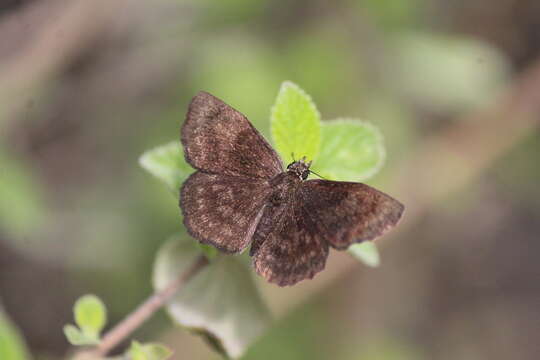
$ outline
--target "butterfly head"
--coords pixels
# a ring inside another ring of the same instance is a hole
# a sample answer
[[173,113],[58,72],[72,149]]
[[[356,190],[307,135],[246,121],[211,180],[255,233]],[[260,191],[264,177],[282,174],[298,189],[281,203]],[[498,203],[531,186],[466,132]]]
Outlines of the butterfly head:
[[310,171],[309,169],[311,165],[312,161],[306,162],[306,157],[304,157],[299,160],[291,163],[287,166],[287,172],[292,173],[297,176],[303,180],[306,180],[309,175]]

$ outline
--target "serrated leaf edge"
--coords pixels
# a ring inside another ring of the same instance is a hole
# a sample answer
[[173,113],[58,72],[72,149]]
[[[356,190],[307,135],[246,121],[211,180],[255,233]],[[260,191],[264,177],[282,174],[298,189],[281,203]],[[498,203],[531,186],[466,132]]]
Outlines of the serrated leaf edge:
[[[276,142],[274,128],[272,124],[276,121],[275,118],[275,113],[278,106],[284,101],[281,96],[287,88],[291,88],[297,90],[301,95],[305,96],[308,101],[313,107],[319,119],[319,132],[322,128],[322,119],[321,114],[316,105],[312,97],[304,90],[298,85],[291,81],[287,80],[281,83],[274,105],[272,105],[270,113],[270,119],[271,135],[274,146],[276,145]],[[320,139],[316,151],[311,160],[315,160],[317,157],[320,150]]]
[[384,137],[378,127],[367,121],[362,120],[357,118],[347,117],[339,117],[332,120],[326,120],[321,122],[321,136],[324,131],[324,127],[328,125],[335,124],[343,124],[362,125],[368,128],[374,132],[377,139],[377,150],[380,154],[381,158],[380,162],[364,175],[356,180],[360,182],[366,181],[371,178],[380,171],[385,164],[387,155],[385,146],[384,145]]
[[[145,151],[139,156],[138,160],[139,166],[151,175],[161,181],[166,183],[170,188],[174,185],[168,183],[170,182],[157,175],[153,170],[153,166],[149,162],[149,158],[154,155],[155,156],[160,156],[164,155],[169,151],[171,147],[176,146],[182,146],[178,141],[170,141],[170,142],[160,145],[151,148]],[[176,168],[174,171],[179,172]]]

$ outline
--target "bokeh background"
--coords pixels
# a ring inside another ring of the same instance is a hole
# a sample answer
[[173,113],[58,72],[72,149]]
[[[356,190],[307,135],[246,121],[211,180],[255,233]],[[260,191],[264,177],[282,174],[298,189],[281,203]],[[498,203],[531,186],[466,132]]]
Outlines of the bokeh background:
[[[282,80],[293,80],[313,96],[325,120],[347,115],[370,121],[383,131],[387,149],[387,165],[369,183],[400,199],[408,208],[401,226],[379,242],[383,264],[377,269],[367,268],[344,253],[332,253],[326,270],[313,280],[284,290],[258,281],[275,317],[273,328],[250,348],[244,359],[364,359],[368,360],[451,359],[537,359],[540,353],[540,190],[540,137],[540,3],[536,0],[336,0],[332,1],[192,0],[121,1],[93,0],[3,0],[0,7],[0,301],[36,359],[62,359],[69,349],[61,327],[72,320],[71,305],[82,293],[96,293],[105,301],[114,324],[151,293],[151,270],[155,253],[164,240],[181,227],[178,205],[167,189],[138,166],[138,156],[148,148],[177,139],[188,101],[199,90],[209,91],[245,113],[266,136],[270,109]],[[176,359],[219,359],[200,338],[176,328],[162,311],[133,335],[141,341],[160,341],[177,350]]]

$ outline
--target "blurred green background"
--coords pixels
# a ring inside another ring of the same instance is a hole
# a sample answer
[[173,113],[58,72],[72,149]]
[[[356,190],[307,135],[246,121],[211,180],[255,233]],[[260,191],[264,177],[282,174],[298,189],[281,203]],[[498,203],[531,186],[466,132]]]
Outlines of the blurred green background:
[[[36,359],[61,359],[69,349],[61,328],[72,318],[71,307],[76,297],[89,292],[98,294],[107,304],[114,324],[151,293],[151,269],[156,251],[169,235],[181,229],[179,208],[167,189],[137,166],[138,156],[149,148],[177,139],[188,101],[199,89],[212,93],[246,114],[260,131],[269,137],[269,113],[282,80],[292,80],[312,95],[325,120],[344,116],[357,117],[377,125],[385,136],[387,164],[369,183],[403,201],[408,209],[400,227],[379,243],[383,264],[377,269],[367,268],[343,253],[333,253],[322,275],[294,287],[281,289],[258,280],[276,318],[272,329],[250,348],[244,359],[344,359],[389,360],[400,359],[537,359],[540,352],[540,262],[540,191],[540,140],[537,126],[540,121],[540,5],[537,0],[346,0],[328,1],[196,0],[117,1],[95,0],[10,0],[0,3],[0,303]],[[177,351],[174,359],[219,359],[201,339],[171,325],[163,311],[133,335],[141,341],[161,341]]]

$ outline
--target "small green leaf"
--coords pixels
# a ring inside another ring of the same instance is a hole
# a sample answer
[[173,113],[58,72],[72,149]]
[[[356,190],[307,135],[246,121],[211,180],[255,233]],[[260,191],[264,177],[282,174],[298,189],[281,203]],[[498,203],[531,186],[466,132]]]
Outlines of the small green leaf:
[[317,160],[313,166],[313,170],[326,178],[334,180],[351,181],[364,181],[374,175],[383,165],[385,158],[385,151],[382,136],[377,128],[369,123],[351,119],[339,119],[334,121],[324,122],[322,126],[322,135],[321,150]]
[[95,345],[99,343],[99,339],[97,335],[88,334],[83,332],[75,326],[71,324],[66,324],[63,329],[65,335],[70,344],[79,346],[90,345]]
[[102,301],[96,296],[91,294],[83,296],[77,300],[74,306],[74,315],[76,324],[78,325],[84,335],[87,335],[89,339],[94,337],[99,339],[99,335],[106,323],[106,308]]
[[349,247],[348,252],[352,254],[356,258],[361,261],[366,265],[372,267],[378,267],[380,263],[380,259],[378,251],[376,245],[370,241],[366,241],[359,244],[355,244]]
[[131,346],[129,350],[129,358],[132,360],[148,360],[148,359],[144,350],[142,344],[136,341],[132,341]]
[[149,360],[164,360],[168,358],[172,355],[172,351],[170,349],[163,345],[154,343],[147,343],[149,344],[144,344],[144,347],[147,354],[149,354]]
[[154,343],[141,344],[137,341],[133,341],[128,352],[130,360],[165,360],[172,355],[172,351],[163,345]]
[[291,163],[293,154],[297,160],[305,155],[309,161],[315,159],[318,153],[321,139],[320,128],[320,115],[315,105],[310,96],[294,83],[286,81],[282,85],[279,92],[271,113],[271,131],[274,141],[276,149],[286,164]]
[[182,147],[180,143],[176,141],[146,151],[139,159],[139,165],[156,177],[164,182],[169,188],[175,192],[178,192],[181,185],[185,180],[194,170],[185,160]]
[[[268,327],[270,318],[268,310],[264,304],[252,277],[251,271],[239,256],[217,256],[211,263],[188,282],[169,303],[167,309],[174,320],[178,323],[193,330],[204,337],[216,350],[225,353],[228,357],[236,358],[240,357],[251,343]],[[187,236],[176,236],[164,244],[157,256],[154,268],[153,280],[155,289],[162,289],[187,269],[201,254],[201,250],[193,239]]]
[[30,358],[23,339],[20,333],[3,312],[0,307],[0,359],[19,360],[26,360]]

